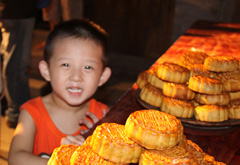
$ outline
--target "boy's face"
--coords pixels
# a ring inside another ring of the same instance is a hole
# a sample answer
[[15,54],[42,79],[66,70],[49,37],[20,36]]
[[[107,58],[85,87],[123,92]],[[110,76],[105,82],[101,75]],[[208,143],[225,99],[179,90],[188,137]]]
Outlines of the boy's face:
[[49,80],[51,83],[54,95],[60,98],[65,101],[71,105],[78,105],[84,102],[92,96],[95,92],[98,86],[102,85],[107,81],[111,74],[111,70],[108,68],[103,69],[102,59],[102,55],[103,51],[101,46],[96,44],[95,42],[89,39],[83,40],[84,39],[68,38],[63,38],[65,39],[60,39],[55,43],[53,55],[50,60],[48,66],[49,76]]

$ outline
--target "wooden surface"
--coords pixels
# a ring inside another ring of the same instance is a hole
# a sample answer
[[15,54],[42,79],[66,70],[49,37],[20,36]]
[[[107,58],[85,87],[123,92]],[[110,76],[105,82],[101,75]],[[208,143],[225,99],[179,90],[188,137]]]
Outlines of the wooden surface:
[[[240,24],[213,23],[211,22],[200,21],[195,24],[169,48],[167,52],[154,63],[151,67],[156,67],[160,63],[166,61],[179,62],[179,56],[184,52],[192,49],[204,51],[210,55],[227,55],[237,57],[240,61]],[[196,143],[206,152],[213,156],[217,161],[221,161],[228,164],[240,164],[240,125],[231,126],[225,127],[200,127],[189,124],[183,124],[184,128],[184,133],[186,137]],[[137,90],[138,88],[136,84],[133,85],[119,100],[111,109],[110,112],[91,129],[85,134],[85,138],[86,137],[92,134],[96,126],[102,123],[107,122],[112,122],[121,124],[125,124],[126,120],[131,113],[137,110],[146,109],[136,100],[137,94]]]

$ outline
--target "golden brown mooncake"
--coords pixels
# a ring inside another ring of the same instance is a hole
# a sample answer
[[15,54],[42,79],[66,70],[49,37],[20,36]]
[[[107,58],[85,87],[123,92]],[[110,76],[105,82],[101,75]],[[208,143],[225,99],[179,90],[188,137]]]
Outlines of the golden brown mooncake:
[[232,100],[236,100],[240,99],[240,91],[236,91],[238,92],[229,92],[230,96],[231,101]]
[[185,83],[189,80],[190,72],[188,69],[181,66],[177,64],[173,63],[165,62],[158,66],[157,71],[157,75],[161,80],[169,82],[178,83]]
[[148,72],[150,72],[146,70],[144,71],[143,71],[139,73],[137,78],[136,83],[141,90],[144,86],[144,85],[148,83]]
[[210,155],[206,153],[195,143],[190,140],[187,139],[186,142],[185,146],[188,151],[194,156],[197,161],[199,165],[225,165],[225,163],[219,162],[216,161],[213,156]]
[[189,71],[190,69],[190,77],[194,75],[200,75],[206,77],[214,78],[216,77],[216,73],[214,72],[209,71],[204,68],[203,64],[193,64],[192,66],[191,64]]
[[52,153],[51,157],[48,162],[48,165],[68,165],[70,164],[70,160],[72,155],[78,147],[79,146],[71,145],[62,145],[59,147],[54,149],[53,153]]
[[221,105],[219,106],[228,105],[230,101],[230,94],[225,92],[221,94],[215,94],[209,95],[211,94],[206,94],[196,93],[195,98],[196,101],[201,104],[205,104],[212,105],[210,104],[217,105]]
[[67,165],[117,165],[114,163],[104,159],[98,155],[98,154],[93,151],[89,144],[87,144],[85,145],[79,146],[72,155],[72,156],[70,160],[70,164]]
[[175,116],[177,117],[184,118],[192,118],[193,116],[194,108],[195,108],[194,104],[190,101],[185,100],[181,100],[169,97],[164,97],[161,108],[161,112],[162,111]]
[[236,100],[232,100],[228,106],[229,110],[229,118],[232,119],[240,119],[240,99]]
[[140,99],[149,104],[156,107],[160,107],[161,106],[164,95],[162,94],[162,90],[149,84],[146,84],[141,90],[139,95]]
[[236,71],[228,72],[218,73],[216,77],[216,79],[220,80],[223,84],[223,87],[224,91],[231,92],[235,92],[240,91],[240,70],[238,70]]
[[228,108],[225,106],[209,105],[200,105],[196,107],[195,108],[194,115],[196,119],[197,120],[209,122],[219,122],[228,120]]
[[207,77],[205,77],[198,75],[194,75],[190,77],[188,85],[189,88],[194,91],[197,92],[205,94],[221,94],[223,91],[223,85],[221,81],[219,80]]
[[178,119],[174,116],[157,110],[153,110],[149,109],[150,110],[142,110],[136,111],[130,114],[126,122],[125,127],[125,131],[128,137],[140,144],[142,146],[148,149],[152,149],[163,150],[169,148],[171,148],[178,144],[181,140],[183,135],[183,127],[180,120]]
[[149,72],[148,77],[148,83],[151,84],[151,85],[156,87],[160,89],[163,89],[163,85],[164,81],[159,78],[156,74],[156,69],[151,72]]
[[175,146],[175,147],[171,149],[161,150],[149,150],[147,149],[143,151],[140,157],[139,164],[140,165],[163,165],[167,164],[182,165],[198,165],[197,161],[193,155],[185,148],[180,146]]
[[199,51],[189,51],[184,53],[183,53],[180,58],[180,62],[181,66],[183,66],[189,69],[190,71],[191,66],[195,64],[203,64],[205,60],[209,55],[203,52]]
[[125,126],[120,124],[114,123],[104,123],[98,126],[97,126],[95,130],[92,135],[92,139],[91,140],[90,145],[93,151],[103,158],[112,162],[117,163],[137,163],[139,159],[142,149],[142,147],[137,143],[129,138],[125,133]]
[[166,96],[175,98],[180,99],[186,100],[190,100],[194,99],[195,95],[195,91],[194,93],[191,89],[188,88],[187,84],[180,84],[164,82],[163,89],[163,94]]
[[168,164],[183,165],[181,164],[188,165],[192,164],[201,165],[225,165],[225,164],[221,162],[217,162],[212,156],[206,153],[195,143],[190,140],[186,139],[185,135],[184,137],[183,135],[183,141],[178,145],[170,149],[162,150],[149,150],[147,149],[143,151],[140,157],[139,164],[141,165],[150,164],[148,165]]
[[239,62],[237,58],[229,56],[210,56],[206,58],[204,62],[204,68],[210,71],[217,72],[224,72],[233,71],[237,70],[239,66]]

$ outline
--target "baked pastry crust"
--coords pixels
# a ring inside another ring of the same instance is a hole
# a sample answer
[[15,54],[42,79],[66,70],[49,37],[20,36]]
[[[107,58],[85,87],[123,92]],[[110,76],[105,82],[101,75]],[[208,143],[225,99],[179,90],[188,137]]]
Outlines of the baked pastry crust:
[[229,112],[229,118],[232,119],[240,119],[240,99],[236,100],[231,101],[229,105],[228,104]]
[[206,153],[195,143],[190,140],[187,139],[186,142],[185,146],[188,151],[195,157],[199,165],[225,165],[225,163],[219,162],[214,159],[215,158]]
[[210,71],[217,72],[222,72],[233,71],[237,70],[239,66],[239,62],[237,58],[229,56],[210,56],[206,58],[204,62],[204,68]]
[[159,78],[156,74],[156,73],[155,69],[154,71],[149,72],[148,77],[148,83],[151,84],[151,85],[161,89],[163,89],[163,87],[164,81]]
[[183,135],[183,140],[178,145],[171,149],[163,150],[149,150],[147,149],[143,151],[140,157],[139,164],[140,165],[147,164],[151,165],[160,164],[181,164],[188,165],[192,164],[199,165],[225,165],[225,163],[220,162],[216,161],[213,157],[206,153],[195,143],[190,140],[186,139],[185,135],[184,137]]
[[181,100],[169,97],[164,97],[163,102],[161,107],[161,111],[162,111],[175,116],[177,117],[184,118],[192,118],[193,116],[194,108],[195,108],[194,104],[190,101],[185,100]]
[[194,64],[192,65],[191,65],[189,69],[190,71],[190,77],[194,75],[200,75],[206,77],[214,78],[216,77],[216,73],[214,72],[209,71],[204,68],[203,64]]
[[194,99],[195,95],[195,92],[194,92],[188,88],[187,84],[180,84],[164,82],[163,87],[163,94],[166,96],[175,98],[179,99],[190,100]]
[[226,72],[222,73],[218,73],[216,79],[220,80],[223,84],[223,87],[224,91],[231,92],[233,92],[240,91],[240,70],[236,70],[238,71]]
[[180,120],[178,119],[174,116],[157,110],[153,110],[149,109],[150,110],[142,110],[136,111],[130,114],[126,122],[125,127],[125,131],[128,137],[132,139],[138,143],[142,146],[148,149],[152,149],[163,150],[169,148],[171,148],[178,144],[182,138],[183,134],[183,127]]
[[183,66],[189,69],[190,71],[191,66],[194,64],[203,64],[205,60],[209,55],[203,52],[199,51],[188,51],[181,55],[180,59],[180,63],[182,67]]
[[71,145],[62,145],[59,147],[55,148],[51,156],[51,157],[48,162],[48,165],[68,165],[70,164],[70,160],[72,155],[78,147],[79,146]]
[[216,79],[211,78],[198,75],[194,75],[189,78],[189,83],[188,87],[192,90],[200,93],[209,94],[221,94],[223,91],[223,85],[221,81]]
[[144,85],[148,83],[148,72],[150,72],[146,70],[144,71],[143,71],[139,73],[137,78],[136,83],[141,90],[144,86]]
[[190,72],[188,69],[181,66],[177,64],[165,62],[158,66],[157,71],[157,75],[161,80],[176,83],[185,83],[189,80]]
[[180,146],[175,146],[174,148],[166,150],[144,150],[140,157],[139,164],[140,165],[150,165],[154,164],[159,165],[166,164],[183,165],[181,164],[188,165],[198,165],[197,161],[194,157],[187,149]]
[[93,151],[97,153],[100,156],[105,159],[115,163],[137,163],[139,159],[142,149],[142,147],[134,141],[127,137],[127,136],[124,131],[126,126],[115,123],[103,123],[97,127],[93,133],[90,145]]
[[231,101],[232,100],[236,100],[240,99],[240,91],[236,91],[238,92],[229,92],[230,96]]
[[201,104],[205,104],[212,105],[210,104],[217,105],[221,105],[219,106],[228,105],[230,101],[230,94],[225,92],[226,93],[219,94],[215,94],[211,95],[207,94],[196,93],[195,98],[196,101]]
[[149,84],[146,84],[140,92],[139,96],[140,98],[140,99],[149,104],[156,107],[160,107],[162,103],[162,101],[164,97],[163,93],[162,95],[162,90]]
[[73,153],[70,161],[70,165],[102,165],[115,165],[115,163],[108,161],[99,156],[98,154],[93,151],[89,144],[87,145],[83,145],[78,147],[74,153]]
[[228,108],[225,106],[209,105],[200,105],[202,106],[198,106],[195,108],[194,115],[196,119],[197,120],[209,122],[219,122],[228,120]]

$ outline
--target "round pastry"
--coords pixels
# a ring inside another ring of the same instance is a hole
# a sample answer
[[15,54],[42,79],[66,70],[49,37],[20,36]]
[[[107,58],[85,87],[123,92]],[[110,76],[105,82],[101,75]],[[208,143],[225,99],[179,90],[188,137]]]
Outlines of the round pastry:
[[195,143],[190,140],[187,139],[186,141],[186,145],[185,146],[188,151],[195,157],[199,165],[210,164],[217,164],[220,162],[215,161],[214,157],[211,156],[206,153]]
[[172,164],[176,165],[189,164],[202,165],[209,164],[220,165],[225,165],[224,163],[216,161],[213,156],[211,156],[206,153],[195,143],[190,140],[186,139],[185,139],[182,145],[177,146],[172,149],[164,150],[149,150],[147,149],[143,151],[140,157],[139,163],[140,165],[147,164],[151,165],[166,164]]
[[89,144],[87,145],[83,145],[78,147],[72,155],[71,159],[70,160],[70,165],[115,165],[117,164],[104,159],[101,157],[91,149],[90,145]]
[[203,64],[193,64],[192,66],[191,64],[189,71],[190,69],[190,77],[194,75],[200,75],[206,77],[214,78],[216,77],[216,73],[214,72],[209,71],[205,69],[204,68]]
[[236,100],[240,99],[240,91],[236,91],[238,92],[229,92],[230,96],[231,101],[232,100]]
[[157,71],[157,75],[161,80],[176,83],[186,83],[189,79],[190,71],[188,69],[181,66],[177,64],[165,62],[165,63],[162,64],[158,66]]
[[74,152],[78,147],[79,146],[71,145],[62,145],[59,147],[54,149],[54,150],[48,162],[48,165],[60,165],[58,164],[64,165],[68,165],[70,164],[70,160],[72,155]]
[[162,90],[149,84],[146,84],[140,92],[139,96],[140,98],[140,99],[149,104],[156,107],[160,107],[162,103],[162,100],[164,96],[162,93]]
[[240,91],[240,70],[238,70],[236,71],[230,72],[218,73],[216,79],[220,80],[223,84],[223,89],[228,92],[233,92]]
[[209,122],[219,122],[228,120],[228,108],[223,106],[211,105],[203,105],[201,106],[197,106],[195,109],[194,115],[196,119],[197,120]]
[[194,75],[189,78],[189,83],[188,87],[192,90],[196,92],[207,94],[221,94],[223,90],[223,85],[221,81],[219,80],[207,77],[205,77],[198,75]]
[[150,85],[151,83],[151,85],[156,87],[160,89],[163,89],[163,85],[164,81],[159,78],[156,74],[156,72],[150,72],[148,76],[148,81]]
[[169,97],[164,97],[161,108],[161,112],[162,111],[175,116],[177,117],[184,118],[192,118],[193,116],[193,112],[195,107],[193,103],[191,101],[181,100]]
[[239,63],[238,59],[234,57],[228,56],[210,56],[206,58],[204,62],[204,68],[210,71],[217,72],[221,72],[234,71],[238,69]]
[[190,69],[193,64],[203,64],[205,59],[208,57],[208,54],[204,53],[205,52],[195,51],[189,51],[181,55],[180,59],[180,63],[182,67],[183,66],[189,69]]
[[229,105],[228,104],[229,112],[229,118],[232,119],[240,119],[240,98],[239,100],[235,100],[231,101]]
[[164,164],[185,165],[196,165],[198,164],[196,158],[185,148],[180,146],[176,146],[172,149],[164,150],[149,150],[147,149],[143,151],[140,157],[139,164],[140,165],[160,165]]
[[215,94],[211,94],[213,95],[206,94],[196,93],[195,98],[196,101],[201,104],[206,104],[210,105],[211,104],[216,105],[220,105],[220,106],[224,105],[228,105],[230,101],[230,95],[229,93]]
[[163,94],[166,96],[175,98],[179,99],[190,100],[194,99],[195,96],[195,92],[194,92],[188,88],[189,87],[185,84],[180,84],[164,82],[163,89]]
[[136,83],[141,90],[144,86],[144,85],[148,83],[148,72],[150,71],[143,71],[141,72],[140,72],[137,78]]
[[97,153],[100,156],[105,159],[115,163],[137,163],[141,153],[142,149],[142,147],[134,141],[129,138],[128,137],[125,133],[124,131],[126,126],[115,123],[103,123],[97,127],[93,133],[90,145],[93,151]]
[[128,137],[140,144],[142,146],[148,149],[153,149],[162,150],[174,147],[175,146],[182,140],[183,132],[183,127],[180,120],[174,116],[157,110],[153,110],[149,109],[151,110],[142,110],[136,111],[130,114],[126,122],[125,127],[125,131]]

